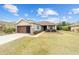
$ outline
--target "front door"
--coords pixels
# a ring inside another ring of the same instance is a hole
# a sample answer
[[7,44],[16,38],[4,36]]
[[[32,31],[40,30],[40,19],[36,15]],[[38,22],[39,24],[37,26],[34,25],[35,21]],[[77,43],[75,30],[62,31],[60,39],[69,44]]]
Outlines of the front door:
[[47,26],[42,26],[44,31],[47,30]]

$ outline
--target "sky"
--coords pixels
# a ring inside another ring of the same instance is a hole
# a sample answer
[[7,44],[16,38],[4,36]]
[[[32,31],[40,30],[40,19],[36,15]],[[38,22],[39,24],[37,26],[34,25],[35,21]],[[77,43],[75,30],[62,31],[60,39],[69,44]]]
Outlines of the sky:
[[79,21],[79,4],[0,4],[0,21],[9,21],[7,22],[17,21],[21,18],[23,18],[27,20],[41,21],[45,21],[58,22],[62,21],[75,22]]

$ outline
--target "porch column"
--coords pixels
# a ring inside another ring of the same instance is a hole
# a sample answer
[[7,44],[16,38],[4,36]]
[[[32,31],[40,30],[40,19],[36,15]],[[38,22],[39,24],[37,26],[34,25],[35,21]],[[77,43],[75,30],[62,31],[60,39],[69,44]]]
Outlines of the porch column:
[[47,24],[47,29],[50,29],[48,25]]
[[48,30],[48,26],[47,24],[47,28]]
[[34,33],[34,29],[32,25],[30,29],[32,35],[33,33],[34,35],[33,31]]
[[57,28],[56,24],[54,27],[55,31]]

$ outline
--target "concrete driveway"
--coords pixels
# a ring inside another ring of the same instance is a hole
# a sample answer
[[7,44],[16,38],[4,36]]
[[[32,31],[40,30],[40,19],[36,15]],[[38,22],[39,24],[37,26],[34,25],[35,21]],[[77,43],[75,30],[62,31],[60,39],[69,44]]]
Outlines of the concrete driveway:
[[0,37],[0,45],[6,43],[17,39],[25,36],[31,37],[33,35],[28,34],[16,33],[17,34],[12,34],[1,36]]
[[36,35],[32,35],[28,34],[24,33],[26,34],[22,33],[10,34],[8,35],[0,36],[0,45],[3,44],[4,44],[17,39],[25,36],[30,37],[37,37],[45,32],[42,32]]

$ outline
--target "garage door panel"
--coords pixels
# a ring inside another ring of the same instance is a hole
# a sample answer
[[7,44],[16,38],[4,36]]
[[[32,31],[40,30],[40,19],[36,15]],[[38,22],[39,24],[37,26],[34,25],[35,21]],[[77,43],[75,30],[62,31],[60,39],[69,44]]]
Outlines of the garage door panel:
[[26,26],[26,32],[29,33],[30,33],[30,26]]
[[30,26],[18,26],[17,28],[17,32],[20,33],[30,33]]
[[26,33],[26,27],[24,26],[18,26],[17,31],[19,33]]

